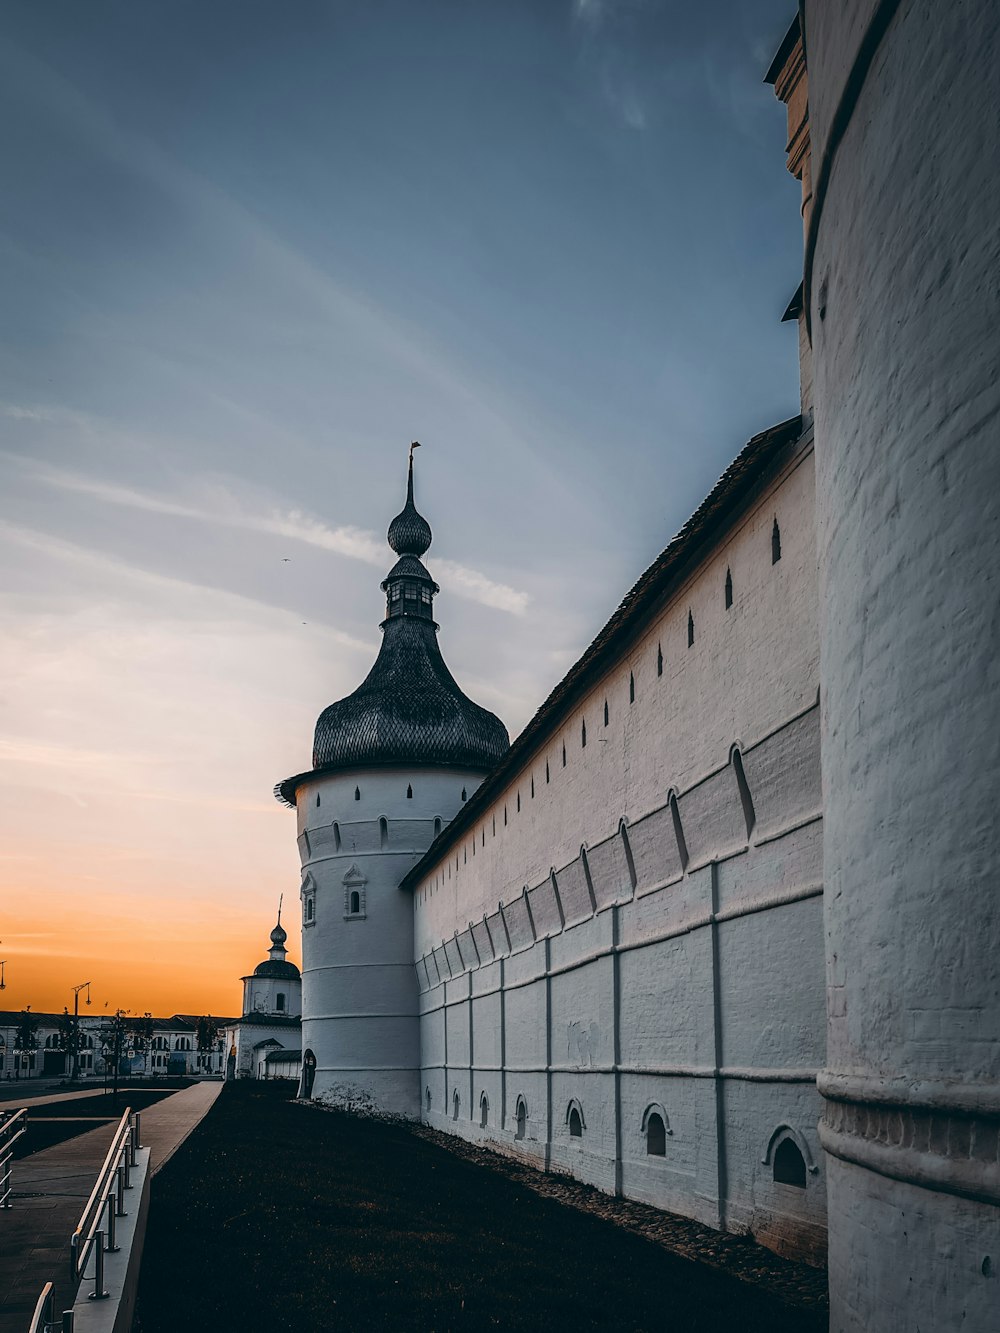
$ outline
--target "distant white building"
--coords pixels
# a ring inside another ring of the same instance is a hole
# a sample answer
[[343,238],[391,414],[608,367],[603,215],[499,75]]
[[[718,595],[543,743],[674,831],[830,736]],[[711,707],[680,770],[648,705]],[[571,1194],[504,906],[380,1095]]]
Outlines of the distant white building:
[[[127,1031],[120,1051],[119,1074],[135,1077],[166,1075],[192,1077],[219,1077],[223,1074],[224,1054],[223,1030],[229,1019],[209,1020],[213,1026],[209,1033],[199,1035],[200,1015],[176,1014],[166,1018],[152,1018],[152,1035],[147,1038]],[[26,1042],[21,1011],[0,1011],[0,1081],[6,1082],[38,1077],[71,1077],[73,1070],[71,1027],[66,1014],[28,1011],[32,1033]],[[110,1029],[110,1015],[79,1016],[76,1073],[81,1080],[99,1080],[112,1073],[113,1063]],[[125,1024],[143,1022],[128,1015]]]
[[267,959],[258,964],[252,973],[242,978],[244,990],[242,1016],[228,1023],[225,1029],[226,1079],[243,1078],[299,1078],[301,1059],[301,1040],[302,986],[299,968],[287,960],[285,945],[286,933],[280,924],[280,908],[278,922],[270,934],[271,944]]

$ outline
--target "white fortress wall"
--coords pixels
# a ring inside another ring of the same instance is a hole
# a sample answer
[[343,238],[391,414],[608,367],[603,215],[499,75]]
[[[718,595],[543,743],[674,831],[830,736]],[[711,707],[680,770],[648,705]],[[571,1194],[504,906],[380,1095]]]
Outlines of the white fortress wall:
[[[728,527],[595,682],[449,847],[447,835],[414,888],[413,911],[421,1017],[423,1115],[438,1127],[515,1151],[542,1165],[727,1229],[749,1227],[774,1247],[818,1260],[825,1247],[825,1181],[816,1129],[820,1105],[814,1081],[825,1054],[818,711],[818,644],[812,453],[808,444],[787,455],[780,472]],[[805,1185],[775,1181],[774,1155],[790,1138],[804,1161]],[[664,1144],[650,1152],[649,1115],[664,1123]],[[780,560],[771,560],[774,519],[780,533]],[[726,570],[732,579],[732,604],[726,607]]]

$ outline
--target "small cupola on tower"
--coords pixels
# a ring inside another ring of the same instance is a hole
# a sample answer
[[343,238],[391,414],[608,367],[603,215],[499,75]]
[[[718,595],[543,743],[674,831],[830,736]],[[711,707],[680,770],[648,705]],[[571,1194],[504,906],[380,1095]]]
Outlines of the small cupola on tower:
[[413,450],[419,446],[419,441],[410,445],[406,502],[403,509],[390,523],[387,535],[388,545],[400,557],[381,585],[386,594],[386,620],[400,616],[416,616],[433,621],[433,598],[440,591],[420,559],[430,547],[432,539],[430,526],[415,507],[413,495]]

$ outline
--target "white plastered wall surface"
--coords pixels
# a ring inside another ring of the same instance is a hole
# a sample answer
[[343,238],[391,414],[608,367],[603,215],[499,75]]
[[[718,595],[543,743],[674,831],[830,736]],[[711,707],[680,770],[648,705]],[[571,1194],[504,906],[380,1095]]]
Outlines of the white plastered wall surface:
[[[433,1124],[525,1154],[534,1162],[725,1228],[748,1227],[778,1250],[819,1261],[824,1253],[825,1187],[815,1126],[819,1105],[814,1083],[824,1046],[816,597],[811,454],[807,449],[726,533],[636,641],[414,890],[417,971],[422,993],[422,1112]],[[802,1160],[805,1184],[776,1182],[774,1155],[787,1138]],[[650,1114],[665,1122],[665,1152],[651,1156],[647,1134]],[[779,524],[780,560],[773,560],[774,520]]]
[[1000,685],[997,622],[1000,313],[998,212],[997,9],[989,1],[831,4],[805,3],[816,201],[806,252],[806,294],[813,346],[823,699],[829,1066],[820,1077],[830,1190],[831,1327],[835,1330],[997,1328],[1000,1255],[1000,907],[997,896]]

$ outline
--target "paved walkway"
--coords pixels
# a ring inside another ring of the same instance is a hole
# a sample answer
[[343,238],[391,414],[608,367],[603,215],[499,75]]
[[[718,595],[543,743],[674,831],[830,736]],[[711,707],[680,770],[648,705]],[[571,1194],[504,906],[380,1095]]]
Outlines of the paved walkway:
[[[14,1163],[12,1208],[0,1211],[0,1333],[24,1333],[39,1293],[46,1280],[55,1281],[57,1289],[56,1311],[68,1307],[75,1292],[68,1279],[70,1237],[90,1194],[114,1134],[115,1124],[107,1124]],[[141,1113],[141,1143],[151,1149],[151,1172],[161,1169],[211,1107],[222,1089],[222,1083],[199,1083],[167,1097]],[[93,1093],[71,1093],[33,1099],[35,1106]]]

